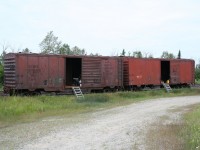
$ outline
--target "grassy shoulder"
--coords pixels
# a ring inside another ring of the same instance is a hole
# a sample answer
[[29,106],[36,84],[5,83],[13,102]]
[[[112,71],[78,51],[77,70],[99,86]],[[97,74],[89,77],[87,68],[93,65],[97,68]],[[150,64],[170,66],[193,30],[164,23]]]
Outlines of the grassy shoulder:
[[[151,125],[148,130],[146,134],[146,137],[147,149],[151,150],[158,149],[163,149],[184,150],[193,150],[195,149],[200,150],[200,105],[193,105],[185,107],[188,110],[185,112],[182,120],[178,120],[174,119],[172,122],[169,117],[170,116],[163,116],[156,122]],[[173,113],[180,112],[179,108],[178,110],[173,110]]]
[[185,149],[200,149],[200,106],[196,106],[193,110],[194,111],[188,112],[190,113],[185,114],[184,118],[185,124],[184,128],[182,130],[183,135],[182,136],[184,137]]
[[200,84],[200,78],[199,80],[195,80],[196,85],[197,84]]
[[72,115],[96,110],[104,108],[108,108],[125,105],[136,102],[154,98],[165,97],[183,96],[190,95],[199,95],[200,91],[199,89],[177,89],[170,93],[167,93],[163,90],[144,91],[138,92],[124,92],[96,94],[91,94],[85,95],[85,99],[77,101],[74,96],[44,96],[22,97],[0,97],[0,127],[14,123],[18,122],[22,122],[33,121],[33,120],[49,116],[64,115]]

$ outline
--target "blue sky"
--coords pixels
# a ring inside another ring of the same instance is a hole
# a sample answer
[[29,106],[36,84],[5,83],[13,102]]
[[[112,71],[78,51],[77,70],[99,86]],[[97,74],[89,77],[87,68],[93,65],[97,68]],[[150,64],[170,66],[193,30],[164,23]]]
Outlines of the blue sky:
[[[16,52],[27,47],[33,52],[40,52],[39,45],[49,31],[53,31],[55,36],[57,36],[63,43],[67,43],[72,47],[77,46],[86,49],[87,53],[99,53],[103,55],[112,55],[119,54],[124,49],[127,51],[141,51],[147,54],[151,54],[155,57],[160,57],[163,51],[167,51],[177,55],[180,48],[182,57],[187,58],[192,58],[199,62],[200,56],[200,1],[198,0],[142,0],[68,0],[0,0],[0,43],[2,48],[3,44],[10,45],[11,49]],[[0,53],[3,51],[1,47]]]

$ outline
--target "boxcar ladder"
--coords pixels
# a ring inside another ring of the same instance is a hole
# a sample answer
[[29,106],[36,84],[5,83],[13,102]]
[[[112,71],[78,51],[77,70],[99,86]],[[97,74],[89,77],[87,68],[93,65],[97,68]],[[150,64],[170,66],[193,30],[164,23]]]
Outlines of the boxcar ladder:
[[72,89],[78,100],[79,99],[84,99],[84,96],[80,88],[81,87],[72,87]]
[[168,92],[172,91],[172,89],[168,83],[161,82],[163,86],[166,90]]

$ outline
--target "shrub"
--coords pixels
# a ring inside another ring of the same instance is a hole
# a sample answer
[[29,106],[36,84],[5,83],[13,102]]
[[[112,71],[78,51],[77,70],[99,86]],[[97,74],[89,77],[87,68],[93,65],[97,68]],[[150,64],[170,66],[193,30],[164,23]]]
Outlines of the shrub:
[[195,79],[198,80],[200,79],[200,69],[198,68],[196,68],[195,71]]
[[3,66],[4,65],[0,64],[0,86],[4,85],[3,84],[3,76],[4,78]]

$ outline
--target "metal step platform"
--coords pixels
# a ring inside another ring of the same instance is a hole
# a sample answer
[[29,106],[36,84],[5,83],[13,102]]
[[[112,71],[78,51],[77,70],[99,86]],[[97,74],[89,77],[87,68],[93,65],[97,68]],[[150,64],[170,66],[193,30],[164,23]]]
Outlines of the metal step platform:
[[163,86],[166,90],[168,92],[172,91],[172,89],[168,83],[161,82]]
[[81,87],[72,87],[72,89],[78,100],[79,99],[84,99],[84,96],[80,88]]

